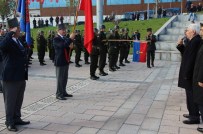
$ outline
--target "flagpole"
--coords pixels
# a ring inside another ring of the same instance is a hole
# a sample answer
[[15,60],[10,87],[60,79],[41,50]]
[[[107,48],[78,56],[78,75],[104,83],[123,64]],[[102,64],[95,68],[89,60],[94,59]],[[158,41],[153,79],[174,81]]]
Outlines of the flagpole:
[[[76,24],[78,19],[78,9],[80,1],[81,0],[78,0],[78,1],[75,14],[74,19],[74,25],[72,31],[74,32],[76,28]],[[74,4],[75,2],[75,0],[74,0]]]

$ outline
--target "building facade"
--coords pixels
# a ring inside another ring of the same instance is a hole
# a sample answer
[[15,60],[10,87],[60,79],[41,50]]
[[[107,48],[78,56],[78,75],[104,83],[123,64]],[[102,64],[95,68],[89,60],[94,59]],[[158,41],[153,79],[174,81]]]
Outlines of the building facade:
[[[134,12],[147,10],[148,4],[150,10],[154,10],[155,8],[155,1],[157,0],[104,0],[104,15],[110,15],[113,13],[117,15],[120,15],[126,12]],[[40,11],[41,16],[62,16],[60,15],[67,16],[71,16],[75,14],[75,7],[78,3],[78,0],[59,0],[59,2],[57,3],[53,0],[50,3],[50,0],[45,0],[44,4],[41,4],[37,2],[32,2],[30,6],[30,9],[39,9]],[[158,6],[162,7],[163,9],[166,8],[180,8],[184,12],[186,11],[185,7],[187,0],[158,0]],[[93,15],[96,15],[96,0],[92,0],[93,8]],[[202,2],[202,0],[189,0],[196,5],[200,2]],[[81,11],[80,10],[78,16],[83,15],[83,12]]]

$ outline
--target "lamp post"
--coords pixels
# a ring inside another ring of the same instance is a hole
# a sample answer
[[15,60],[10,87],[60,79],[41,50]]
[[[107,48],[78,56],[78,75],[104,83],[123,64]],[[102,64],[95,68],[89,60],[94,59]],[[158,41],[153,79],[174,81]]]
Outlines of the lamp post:
[[99,30],[99,28],[103,23],[103,2],[104,4],[103,0],[97,0],[96,3],[97,1],[96,5],[97,17],[97,27]]

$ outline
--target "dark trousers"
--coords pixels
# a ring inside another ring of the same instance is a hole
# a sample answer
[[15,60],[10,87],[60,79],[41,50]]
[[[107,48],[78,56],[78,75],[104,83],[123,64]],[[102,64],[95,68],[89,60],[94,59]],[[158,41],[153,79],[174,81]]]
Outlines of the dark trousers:
[[38,58],[40,63],[43,63],[44,62],[45,52],[45,48],[41,46],[37,46],[38,54]]
[[120,47],[120,55],[119,62],[122,63],[123,63],[123,61],[125,57],[125,53],[127,48],[125,46],[121,46],[123,47]]
[[77,47],[75,47],[75,63],[78,64],[79,64],[80,59],[81,55],[81,49]]
[[203,105],[198,105],[200,113],[201,113],[201,118],[203,122]]
[[86,49],[85,47],[84,55],[84,59],[86,63],[88,62],[89,54],[87,50]]
[[155,50],[150,50],[148,51],[147,52],[147,66],[150,67],[150,60],[152,65],[154,64],[155,54]]
[[106,59],[107,55],[106,50],[104,50],[100,49],[100,53],[99,58],[100,56],[99,61],[99,70],[102,71],[103,71],[106,63]]
[[67,94],[66,89],[66,87],[68,79],[68,75],[69,65],[65,65],[67,66],[56,66],[56,72],[57,86],[56,96],[59,97],[59,96],[62,97],[66,94]]
[[189,112],[189,114],[191,117],[192,119],[194,116],[194,119],[199,118],[199,110],[198,105],[194,103],[193,94],[193,90],[191,89],[187,89],[185,90],[186,92],[186,98],[187,108]]
[[130,50],[130,45],[128,45],[125,51],[125,60],[127,60]]
[[24,80],[22,81],[2,81],[3,91],[4,101],[5,105],[6,119],[6,125],[10,124],[11,125],[15,123],[15,121],[20,119],[21,115],[21,109],[23,101],[25,88],[26,86],[26,81]]
[[94,76],[97,68],[98,60],[98,55],[90,55],[91,64],[90,65],[90,75],[93,76]]

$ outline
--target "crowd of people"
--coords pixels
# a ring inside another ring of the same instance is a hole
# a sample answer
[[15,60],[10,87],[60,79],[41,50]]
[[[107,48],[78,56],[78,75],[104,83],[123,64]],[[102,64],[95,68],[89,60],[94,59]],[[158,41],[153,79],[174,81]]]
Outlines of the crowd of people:
[[185,6],[187,10],[187,13],[189,13],[189,16],[188,21],[190,21],[194,23],[194,22],[196,19],[196,12],[201,12],[203,10],[202,5],[202,3],[199,3],[197,6],[192,3],[193,2],[189,0],[186,2],[186,6]]
[[[125,63],[130,63],[128,57],[130,50],[132,40],[140,40],[140,34],[137,29],[130,38],[129,33],[129,28],[121,28],[117,25],[112,29],[109,30],[109,34],[106,36],[106,29],[105,25],[101,25],[100,29],[94,28],[94,38],[92,44],[92,52],[88,53],[84,46],[84,40],[80,30],[76,30],[72,33],[67,29],[65,24],[62,23],[57,25],[58,28],[56,32],[54,31],[49,31],[48,39],[46,38],[43,31],[39,31],[36,39],[37,43],[38,59],[41,66],[46,65],[44,58],[48,46],[49,52],[49,57],[53,62],[56,69],[56,78],[57,84],[56,95],[56,99],[61,100],[66,100],[67,97],[73,97],[73,95],[67,93],[66,88],[68,77],[69,64],[74,62],[71,62],[71,57],[73,49],[75,50],[75,67],[83,67],[79,63],[81,59],[81,51],[84,51],[84,56],[85,64],[90,64],[90,79],[95,80],[100,79],[96,74],[97,67],[99,70],[99,76],[105,76],[109,74],[103,70],[107,64],[107,58],[109,62],[109,71],[113,72],[117,70],[126,65]],[[16,17],[12,19],[8,19],[8,31],[5,33],[4,29],[0,31],[0,69],[1,77],[0,90],[3,94],[5,106],[6,118],[6,126],[9,131],[17,131],[16,125],[26,125],[30,123],[29,121],[23,121],[21,118],[21,109],[23,101],[25,88],[26,88],[26,81],[28,78],[28,69],[30,66],[33,57],[32,57],[34,45],[34,40],[32,37],[32,43],[28,45],[25,38],[25,34],[20,32],[19,23]],[[148,58],[152,58],[147,60],[147,67],[151,69],[149,61],[154,68],[155,37],[152,33],[152,29],[148,27],[147,32],[146,41],[148,42],[149,54]],[[119,64],[118,66],[117,61]]]
[[[179,74],[178,87],[184,88],[186,92],[186,101],[187,107],[189,114],[183,114],[183,118],[184,117],[188,119],[183,121],[184,124],[200,124],[200,116],[202,121],[203,121],[203,68],[202,70],[203,62],[202,60],[203,56],[203,24],[194,24],[194,23],[189,25],[185,31],[185,37],[182,37],[184,38],[178,40],[177,44],[177,49],[181,52],[182,58]],[[199,127],[197,129],[199,132],[203,132],[203,128]]]

